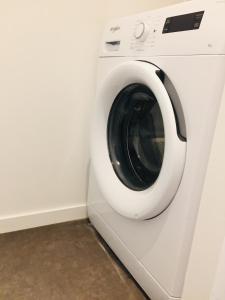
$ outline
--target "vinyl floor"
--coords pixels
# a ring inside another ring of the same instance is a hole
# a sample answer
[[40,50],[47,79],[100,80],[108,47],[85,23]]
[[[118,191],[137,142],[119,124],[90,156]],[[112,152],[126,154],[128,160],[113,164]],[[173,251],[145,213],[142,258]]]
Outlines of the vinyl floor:
[[0,300],[95,300],[143,300],[147,298],[135,283],[129,274],[121,265],[101,240],[87,221],[82,221],[78,222],[71,222],[47,226],[15,232],[0,235]]

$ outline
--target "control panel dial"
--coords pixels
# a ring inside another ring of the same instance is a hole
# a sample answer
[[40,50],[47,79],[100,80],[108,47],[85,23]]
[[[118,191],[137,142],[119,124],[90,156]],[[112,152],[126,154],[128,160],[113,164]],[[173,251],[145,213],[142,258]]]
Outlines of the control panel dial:
[[145,41],[149,33],[149,26],[144,22],[139,22],[136,26],[134,31],[134,35],[135,39],[139,40],[140,41]]

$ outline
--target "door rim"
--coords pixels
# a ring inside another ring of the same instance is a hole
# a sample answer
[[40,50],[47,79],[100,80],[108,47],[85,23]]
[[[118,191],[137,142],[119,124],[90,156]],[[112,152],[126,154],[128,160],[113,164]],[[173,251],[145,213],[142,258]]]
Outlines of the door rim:
[[[179,139],[177,132],[176,121],[172,104],[169,96],[164,86],[157,74],[160,69],[149,63],[138,61],[130,61],[121,64],[113,68],[102,83],[97,93],[96,107],[92,124],[91,135],[91,160],[98,185],[104,197],[114,210],[123,216],[134,219],[148,219],[156,216],[166,209],[172,200],[179,186],[183,172],[185,162],[186,148],[186,142]],[[138,83],[146,85],[154,94],[158,102],[163,119],[165,135],[165,143],[163,163],[158,177],[154,184],[148,189],[141,191],[135,191],[128,188],[119,180],[112,166],[108,150],[107,139],[107,127],[108,119],[111,107],[117,95],[123,88],[132,83]]]

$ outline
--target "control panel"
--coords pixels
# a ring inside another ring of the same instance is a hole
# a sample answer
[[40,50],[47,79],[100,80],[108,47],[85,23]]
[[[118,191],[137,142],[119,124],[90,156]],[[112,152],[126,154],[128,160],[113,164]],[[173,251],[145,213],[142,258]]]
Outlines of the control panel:
[[159,18],[152,16],[143,16],[143,17],[139,19],[139,18],[135,21],[133,26],[132,27],[133,34],[130,38],[130,44],[129,42],[130,49],[134,51],[143,52],[145,48],[146,47],[150,48],[149,49],[154,47],[156,39],[159,29],[159,21],[158,23]]
[[181,15],[170,17],[167,18],[164,25],[162,33],[164,34],[166,33],[170,33],[184,31],[191,30],[195,30],[199,29],[201,24],[202,18],[204,14],[204,11],[201,11],[197,12]]
[[202,1],[189,1],[175,5],[144,13],[111,21],[106,28],[103,38],[103,47],[102,45],[100,56],[130,56],[173,55],[213,54],[225,54],[225,0],[220,0]]

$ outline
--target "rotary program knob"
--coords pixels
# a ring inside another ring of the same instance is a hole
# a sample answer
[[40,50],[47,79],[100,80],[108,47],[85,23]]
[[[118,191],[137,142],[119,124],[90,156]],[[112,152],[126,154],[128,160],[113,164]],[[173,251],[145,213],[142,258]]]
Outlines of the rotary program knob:
[[145,41],[149,33],[149,26],[147,24],[143,22],[139,22],[136,26],[135,28],[134,35],[135,38],[141,41]]

